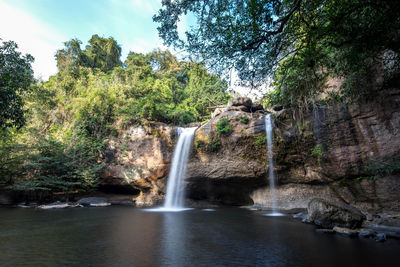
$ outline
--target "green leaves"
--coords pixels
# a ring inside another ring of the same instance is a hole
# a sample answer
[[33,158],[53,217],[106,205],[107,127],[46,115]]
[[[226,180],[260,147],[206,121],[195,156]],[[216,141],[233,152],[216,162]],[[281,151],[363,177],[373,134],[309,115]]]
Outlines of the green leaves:
[[19,128],[23,126],[25,122],[23,106],[21,95],[28,90],[30,85],[33,81],[33,72],[30,64],[35,60],[30,54],[22,55],[17,50],[18,46],[14,41],[5,41],[0,46],[0,131],[11,127],[15,127]]
[[64,48],[57,51],[55,56],[56,58],[59,71],[64,71],[73,73],[76,77],[80,75],[77,72],[80,66],[81,67],[97,68],[104,72],[107,72],[122,64],[120,60],[121,52],[121,48],[113,37],[107,38],[100,37],[96,34],[91,37],[85,50],[80,49],[82,42],[77,39],[72,39],[64,43]]
[[218,136],[223,135],[225,135],[226,136],[231,134],[232,132],[232,126],[228,118],[222,118],[217,122],[216,126],[217,134]]
[[[351,100],[371,97],[391,79],[394,82],[400,71],[400,48],[398,35],[400,7],[400,2],[391,0],[372,1],[358,0],[293,0],[281,1],[271,0],[255,1],[251,0],[239,1],[218,0],[214,1],[198,0],[182,1],[163,1],[163,7],[152,19],[159,24],[159,34],[166,44],[182,48],[203,60],[217,72],[227,74],[234,68],[243,84],[254,87],[269,83],[268,79],[273,78],[276,92],[267,96],[270,103],[287,106],[304,107],[314,100],[316,95],[322,91],[328,77],[337,77],[344,78],[341,94]],[[197,19],[183,37],[178,35],[178,23],[186,14]],[[377,77],[375,68],[383,62],[390,62],[392,67],[384,73],[386,82]],[[397,56],[383,60],[381,54],[389,52]]]
[[130,53],[123,67],[119,60],[120,48],[113,38],[104,38],[94,35],[85,50],[81,50],[81,41],[74,39],[66,42],[64,48],[57,51],[56,57],[59,71],[47,81],[33,84],[28,92],[22,96],[28,111],[26,115],[27,125],[18,132],[10,127],[8,134],[3,136],[0,127],[0,183],[9,186],[15,190],[65,191],[78,190],[86,191],[96,187],[101,171],[104,166],[104,152],[110,137],[127,125],[137,124],[149,120],[181,125],[204,120],[211,115],[207,107],[224,104],[229,100],[226,83],[216,76],[208,73],[202,63],[180,61],[168,51],[156,50],[148,54]]

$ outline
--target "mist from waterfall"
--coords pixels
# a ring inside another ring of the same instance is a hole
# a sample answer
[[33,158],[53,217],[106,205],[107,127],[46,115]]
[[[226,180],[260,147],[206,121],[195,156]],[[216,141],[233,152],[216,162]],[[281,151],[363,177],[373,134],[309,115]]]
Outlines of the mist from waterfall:
[[264,119],[265,119],[265,126],[268,155],[268,160],[269,182],[270,193],[271,203],[272,214],[267,214],[265,215],[274,216],[279,216],[283,214],[277,212],[276,196],[275,181],[274,165],[273,154],[273,146],[272,142],[273,138],[273,124],[271,114],[267,114]]
[[167,184],[166,197],[163,208],[167,210],[180,210],[184,209],[184,181],[186,173],[186,167],[192,145],[194,134],[197,128],[198,127],[193,127],[189,128],[178,128],[178,132],[179,136],[173,155],[171,167],[168,178]]

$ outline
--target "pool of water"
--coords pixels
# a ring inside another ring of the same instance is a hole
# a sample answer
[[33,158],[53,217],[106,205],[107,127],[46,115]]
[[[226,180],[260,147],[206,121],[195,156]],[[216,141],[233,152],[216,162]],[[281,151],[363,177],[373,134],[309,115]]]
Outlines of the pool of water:
[[81,208],[60,210],[0,209],[0,266],[301,266],[397,266],[400,252],[400,240],[389,240],[383,244],[371,240],[350,239],[339,235],[316,234],[314,226],[300,223],[289,216],[265,216],[261,213],[237,208],[224,208],[213,210],[194,209],[181,212],[148,212],[144,210],[128,207],[107,207],[105,208]]

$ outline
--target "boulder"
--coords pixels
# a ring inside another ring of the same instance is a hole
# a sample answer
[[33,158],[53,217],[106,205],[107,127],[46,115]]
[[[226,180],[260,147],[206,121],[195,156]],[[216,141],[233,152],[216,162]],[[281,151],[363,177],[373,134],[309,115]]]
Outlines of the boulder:
[[333,231],[339,234],[350,237],[354,237],[358,235],[360,231],[351,229],[348,228],[335,226],[334,228],[333,226]]
[[376,235],[376,239],[374,239],[378,242],[382,242],[386,241],[387,237],[386,238],[386,233],[379,233]]
[[253,103],[251,107],[251,112],[254,112],[258,111],[263,110],[263,105],[260,103]]
[[291,216],[294,218],[297,219],[306,220],[307,218],[307,214],[302,212],[298,212],[300,213],[297,213]]
[[88,198],[83,198],[78,201],[77,200],[77,204],[84,206],[95,207],[102,207],[111,205],[107,198],[99,197],[86,197]]
[[214,118],[224,112],[226,109],[225,107],[221,108],[216,108],[213,113],[212,112],[211,118]]
[[46,210],[51,209],[62,209],[72,207],[69,203],[57,201],[49,204],[47,204],[38,206],[38,209]]
[[363,228],[361,229],[360,229],[358,234],[359,238],[370,238],[374,236],[375,235],[375,231],[374,231],[370,229],[367,229]]
[[359,227],[365,219],[365,216],[357,209],[343,203],[338,204],[334,204],[327,201],[319,198],[314,198],[308,205],[308,211],[307,222],[316,224],[325,228],[332,228],[336,226],[341,227],[353,229]]
[[228,103],[228,106],[246,106],[247,108],[251,108],[252,106],[252,100],[250,98],[246,97],[239,97],[232,100]]
[[336,232],[332,229],[317,229],[315,230],[317,233],[326,234],[333,234]]

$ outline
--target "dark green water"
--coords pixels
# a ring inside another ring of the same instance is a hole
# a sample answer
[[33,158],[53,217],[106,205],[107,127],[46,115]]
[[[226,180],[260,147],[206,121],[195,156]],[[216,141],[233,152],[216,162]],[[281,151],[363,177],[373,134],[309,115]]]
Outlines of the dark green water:
[[315,233],[315,226],[303,224],[289,217],[266,217],[254,212],[242,209],[218,209],[213,212],[194,210],[177,213],[155,213],[129,207],[109,207],[105,208],[81,208],[60,210],[0,209],[0,266],[301,266],[400,266],[400,241],[390,240],[385,243],[377,243],[372,240],[351,239],[337,235],[326,235]]

